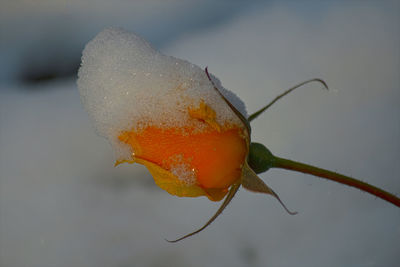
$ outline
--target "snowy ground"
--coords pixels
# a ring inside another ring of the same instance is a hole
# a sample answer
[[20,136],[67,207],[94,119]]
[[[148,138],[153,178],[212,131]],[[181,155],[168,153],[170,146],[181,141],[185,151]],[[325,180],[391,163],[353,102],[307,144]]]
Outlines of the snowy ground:
[[[0,266],[10,267],[19,266],[396,266],[400,258],[400,210],[392,205],[351,188],[299,174],[273,169],[261,177],[278,192],[288,207],[299,212],[296,216],[289,216],[273,198],[254,194],[241,190],[221,217],[203,233],[177,244],[168,244],[163,238],[172,239],[200,227],[218,207],[204,198],[184,199],[174,197],[155,186],[147,170],[138,164],[114,167],[111,148],[106,141],[96,135],[80,102],[74,78],[33,85],[25,85],[3,80],[0,89]],[[343,2],[326,4],[258,4],[243,11],[238,7],[223,14],[225,18],[209,24],[192,18],[207,14],[195,12],[196,1],[186,1],[185,16],[193,25],[184,30],[172,32],[167,42],[157,30],[157,23],[144,27],[146,15],[128,22],[127,12],[109,17],[107,25],[124,26],[127,30],[141,32],[165,53],[186,59],[203,67],[208,66],[210,71],[220,78],[224,86],[239,95],[245,102],[250,113],[287,88],[301,81],[315,77],[324,78],[332,89],[328,93],[317,84],[305,86],[278,103],[253,123],[253,140],[264,143],[277,155],[313,164],[351,175],[400,195],[400,34],[400,8],[396,1]],[[164,27],[177,25],[173,11],[177,1],[171,1],[173,5],[163,17],[155,18]],[[79,41],[91,39],[100,29],[89,31]],[[137,5],[142,12],[155,10],[145,5]],[[10,55],[10,67],[19,68]],[[2,61],[1,70],[7,73]],[[207,2],[209,10],[213,3]]]

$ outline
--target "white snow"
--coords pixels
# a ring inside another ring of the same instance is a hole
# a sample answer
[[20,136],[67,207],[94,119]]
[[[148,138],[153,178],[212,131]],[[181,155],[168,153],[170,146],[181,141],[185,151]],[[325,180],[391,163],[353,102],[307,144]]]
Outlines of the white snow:
[[[116,28],[107,28],[98,34],[92,41],[88,43],[83,52],[82,64],[78,74],[78,86],[84,106],[93,120],[99,134],[109,139],[115,150],[117,159],[126,159],[131,157],[126,145],[117,140],[122,131],[134,130],[138,131],[148,126],[155,126],[163,128],[181,128],[188,126],[200,130],[204,127],[204,123],[190,118],[188,111],[199,107],[201,100],[216,112],[216,122],[220,125],[236,125],[243,128],[243,124],[237,116],[215,89],[213,84],[208,78],[204,70],[197,66],[186,61],[162,54],[153,49],[150,44],[140,37],[132,33]],[[244,103],[224,88],[223,93],[236,104],[244,116],[246,116]],[[221,83],[213,76],[214,85],[221,88]]]
[[187,185],[194,185],[196,182],[196,174],[195,169],[191,168],[190,167],[184,160],[183,155],[176,155],[172,158],[168,160],[172,161],[170,172],[175,175],[178,179],[182,181]]

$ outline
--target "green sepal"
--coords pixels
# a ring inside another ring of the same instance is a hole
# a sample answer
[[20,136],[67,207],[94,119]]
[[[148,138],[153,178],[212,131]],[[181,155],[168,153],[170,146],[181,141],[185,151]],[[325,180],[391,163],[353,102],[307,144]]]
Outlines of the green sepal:
[[267,171],[269,169],[274,166],[274,160],[275,158],[268,148],[267,149],[263,144],[254,142],[250,144],[249,150],[248,163],[252,170],[257,174]]
[[289,214],[294,215],[298,213],[296,212],[292,212],[289,210],[287,208],[281,200],[279,196],[267,185],[265,184],[249,166],[247,162],[246,161],[242,168],[241,184],[244,188],[248,190],[256,193],[260,193],[269,194],[276,198],[283,207]]

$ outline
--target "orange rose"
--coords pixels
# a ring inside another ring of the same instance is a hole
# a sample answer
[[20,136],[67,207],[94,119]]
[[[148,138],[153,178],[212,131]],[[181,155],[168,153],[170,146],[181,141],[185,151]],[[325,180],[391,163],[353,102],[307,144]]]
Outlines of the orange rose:
[[325,82],[319,79],[313,79],[299,84],[286,91],[260,110],[247,117],[243,103],[239,99],[222,87],[216,78],[210,76],[206,68],[205,72],[198,67],[186,61],[166,56],[154,50],[146,41],[135,35],[119,29],[106,29],[85,47],[79,72],[78,85],[82,100],[99,134],[108,138],[114,149],[117,158],[116,165],[125,162],[142,164],[148,168],[158,186],[173,195],[181,197],[192,197],[205,196],[214,202],[226,197],[216,214],[200,229],[172,242],[178,241],[195,234],[207,227],[225,209],[241,186],[251,191],[269,194],[275,197],[289,213],[294,214],[286,209],[275,192],[256,175],[271,168],[282,168],[310,174],[358,188],[390,202],[400,207],[400,199],[385,191],[350,177],[298,162],[276,157],[263,144],[251,143],[251,129],[249,123],[278,100],[300,86],[313,81],[321,82],[327,89]]
[[142,164],[148,168],[158,186],[173,195],[181,197],[192,197],[205,196],[214,201],[218,201],[227,196],[217,214],[207,224],[212,222],[229,203],[241,185],[250,190],[276,195],[255,173],[248,165],[248,157],[250,150],[250,128],[243,102],[221,86],[218,79],[189,62],[163,55],[152,48],[146,41],[135,35],[120,29],[105,29],[88,44],[83,52],[82,65],[79,71],[78,87],[80,91],[82,100],[99,134],[109,139],[116,154],[116,165],[126,162]]

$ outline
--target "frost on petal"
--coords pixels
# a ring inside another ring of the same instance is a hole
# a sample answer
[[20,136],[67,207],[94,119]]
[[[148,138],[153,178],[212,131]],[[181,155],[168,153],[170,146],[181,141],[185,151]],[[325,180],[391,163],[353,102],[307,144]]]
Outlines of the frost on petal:
[[[133,151],[124,143],[119,141],[118,137],[122,131],[130,130],[139,131],[149,126],[155,126],[163,128],[173,128],[191,127],[201,131],[205,124],[198,120],[193,120],[187,112],[197,108],[203,102],[215,112],[215,125],[228,126],[232,124],[243,128],[243,124],[214,89],[203,69],[186,61],[172,57],[164,55],[153,49],[150,44],[140,37],[136,35],[117,28],[109,28],[104,30],[88,43],[83,51],[82,62],[78,75],[78,86],[82,101],[92,120],[98,133],[109,139],[115,151],[117,160],[129,160]],[[219,81],[213,76],[214,81],[225,96],[235,104],[239,103],[241,112],[245,112],[244,105],[233,94],[222,88]]]
[[145,160],[137,159],[137,162],[146,166],[152,175],[156,184],[161,188],[173,195],[181,197],[190,197],[207,196],[210,200],[214,201],[218,201],[222,199],[226,194],[228,190],[220,189],[209,189],[211,190],[204,189],[199,186],[195,184],[188,184],[180,179],[177,175],[172,172],[168,171],[153,163]]

